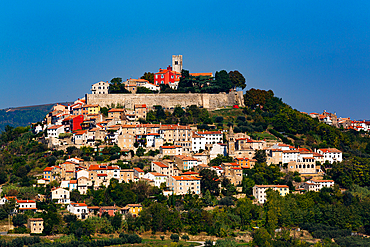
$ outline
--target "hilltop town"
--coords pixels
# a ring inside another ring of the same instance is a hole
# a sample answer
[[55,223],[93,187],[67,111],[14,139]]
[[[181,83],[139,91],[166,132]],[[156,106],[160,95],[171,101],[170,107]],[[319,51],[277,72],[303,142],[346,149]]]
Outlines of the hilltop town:
[[[27,175],[32,169],[22,172],[18,166],[14,171],[15,176],[3,181],[18,181],[33,188],[32,196],[11,186],[5,186],[0,204],[9,209],[13,217],[24,223],[16,223],[8,229],[18,233],[47,234],[68,232],[74,236],[81,234],[69,224],[89,224],[97,220],[109,225],[111,230],[97,229],[103,234],[124,230],[131,233],[154,231],[180,233],[184,231],[193,235],[203,232],[222,239],[242,229],[255,230],[265,226],[271,235],[291,226],[299,224],[299,217],[292,216],[292,222],[281,225],[272,222],[261,210],[266,210],[271,215],[274,207],[285,200],[309,200],[313,195],[324,196],[330,195],[342,198],[341,193],[350,187],[340,176],[338,168],[353,156],[352,146],[347,146],[345,154],[339,147],[350,144],[340,131],[358,130],[360,123],[336,118],[335,114],[301,114],[285,105],[269,91],[250,89],[244,96],[242,91],[236,91],[237,83],[225,82],[238,73],[216,72],[227,76],[222,83],[229,83],[227,90],[221,91],[212,85],[213,73],[186,73],[182,68],[182,56],[173,56],[172,66],[152,74],[152,78],[129,79],[124,82],[118,78],[112,79],[111,83],[101,81],[91,85],[91,93],[68,104],[56,104],[43,120],[31,125],[32,137],[27,139],[28,145],[40,150],[39,161],[33,163],[33,180]],[[196,208],[205,214],[197,217],[215,217],[225,210],[237,217],[235,226],[212,223],[192,229],[190,223]],[[163,213],[162,218],[172,214],[165,226],[157,222],[143,223],[143,217],[154,217],[157,211]],[[187,80],[194,84],[204,81],[198,92],[186,91],[184,85]],[[21,139],[28,130],[8,128],[5,133]],[[60,218],[51,220],[47,215],[51,209]],[[2,151],[17,150],[14,146],[3,144]],[[281,123],[282,111],[295,117],[285,117]],[[314,127],[321,136],[305,129]],[[64,224],[66,230],[57,229],[58,224]],[[26,218],[28,230],[23,229]],[[295,126],[294,133],[288,125]],[[306,224],[304,229],[310,231]],[[168,223],[177,220],[176,224]]]

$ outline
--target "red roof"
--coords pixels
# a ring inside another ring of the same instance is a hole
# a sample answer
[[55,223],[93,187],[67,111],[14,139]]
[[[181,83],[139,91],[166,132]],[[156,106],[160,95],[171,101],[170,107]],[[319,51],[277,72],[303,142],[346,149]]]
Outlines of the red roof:
[[88,206],[84,203],[71,203],[72,206],[77,207],[81,207],[86,206],[86,207]]
[[53,167],[47,167],[42,171],[52,171],[53,169]]
[[201,132],[198,132],[198,135],[207,134],[205,135],[210,134],[222,134],[221,131],[205,131]]
[[168,168],[168,166],[160,162],[154,162],[152,163],[162,168]]
[[191,176],[173,176],[171,177],[178,181],[191,180],[200,180],[202,179]]
[[16,200],[18,204],[19,203],[35,203],[35,201],[31,200]]
[[145,173],[144,172],[141,168],[135,167],[137,168],[132,168],[135,170],[141,173]]
[[63,127],[63,125],[55,125],[50,127],[49,126],[48,130],[55,129],[57,129]]

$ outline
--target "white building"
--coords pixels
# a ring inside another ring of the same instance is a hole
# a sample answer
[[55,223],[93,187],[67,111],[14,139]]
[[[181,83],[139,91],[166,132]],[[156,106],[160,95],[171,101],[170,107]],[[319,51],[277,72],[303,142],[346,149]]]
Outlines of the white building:
[[153,91],[158,91],[159,93],[160,89],[160,86],[154,85],[156,84],[152,84],[148,82],[146,83],[141,85],[141,86]]
[[221,131],[206,131],[200,132],[201,131],[197,132],[197,135],[205,137],[205,144],[211,144],[222,143],[223,141],[223,135]]
[[149,172],[142,177],[145,178],[152,180],[153,182],[154,180],[154,186],[158,187],[159,188],[162,183],[165,183],[166,185],[167,177],[167,176],[163,174],[155,172]]
[[211,160],[217,157],[217,155],[227,156],[227,145],[222,143],[215,143],[217,144],[213,144],[211,148],[209,153],[210,155],[210,160]]
[[18,199],[14,196],[7,196],[5,195],[4,197],[0,199],[0,205],[4,205],[6,203],[11,202],[9,201],[14,200]]
[[285,195],[289,194],[289,187],[286,185],[255,185],[253,188],[253,195],[258,202],[259,203],[265,203],[267,200],[266,190],[271,189],[279,192],[281,196],[285,196]]
[[19,212],[24,212],[26,210],[31,210],[36,211],[37,207],[36,206],[36,202],[32,200],[16,200],[16,204],[18,207]]
[[87,218],[88,210],[87,205],[84,203],[71,203],[67,206],[67,210],[71,213],[76,215],[78,219],[83,219]]
[[109,85],[111,85],[107,82],[99,81],[101,82],[98,82],[92,85],[91,90],[92,94],[108,94],[109,89]]
[[318,153],[324,156],[324,162],[328,161],[328,162],[332,164],[334,162],[340,162],[343,160],[342,157],[342,152],[339,150],[335,148],[321,148],[323,149],[318,149],[317,152]]
[[192,151],[196,153],[200,151],[198,150],[205,150],[206,138],[202,136],[194,134],[192,136]]
[[47,130],[47,134],[48,138],[52,137],[53,138],[58,138],[60,133],[65,133],[65,129],[64,127],[66,126],[62,125],[53,125],[55,126],[48,127]]
[[70,191],[67,190],[59,187],[51,190],[52,192],[52,200],[57,200],[57,204],[69,204],[70,202]]
[[316,184],[317,189],[320,190],[325,187],[330,188],[330,187],[334,187],[334,181],[332,180],[317,180],[313,179],[308,182],[310,182]]
[[298,156],[299,158],[300,152],[297,150],[283,150],[282,159],[282,163],[285,164],[283,163],[288,163],[294,161],[298,161]]

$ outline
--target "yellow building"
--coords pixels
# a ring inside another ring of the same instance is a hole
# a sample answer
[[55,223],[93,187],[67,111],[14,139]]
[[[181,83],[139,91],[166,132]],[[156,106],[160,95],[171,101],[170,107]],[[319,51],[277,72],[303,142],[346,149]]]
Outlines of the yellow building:
[[30,218],[28,219],[28,223],[27,225],[30,230],[30,234],[31,233],[41,234],[42,233],[44,228],[43,224],[44,222],[42,218]]
[[83,115],[92,114],[99,114],[100,112],[100,106],[97,104],[87,104],[82,107],[82,113]]
[[128,204],[125,206],[129,208],[128,211],[130,213],[135,217],[138,216],[139,212],[143,211],[142,210],[142,205],[140,204]]

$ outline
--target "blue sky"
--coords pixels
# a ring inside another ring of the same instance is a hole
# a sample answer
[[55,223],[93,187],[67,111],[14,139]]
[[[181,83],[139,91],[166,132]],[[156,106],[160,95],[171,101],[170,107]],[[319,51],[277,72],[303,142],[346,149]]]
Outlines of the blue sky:
[[318,112],[325,110],[356,119],[370,119],[368,97],[370,86],[370,1],[229,1],[208,1],[3,1],[0,6],[0,81],[2,88],[0,92],[0,108],[70,101],[89,93],[91,84],[101,80],[107,81],[115,77],[138,78],[146,71],[154,72],[171,64],[171,55],[183,54],[184,68],[194,72],[213,72],[221,70],[238,70],[248,79],[247,88],[271,89],[288,104],[301,111]]

